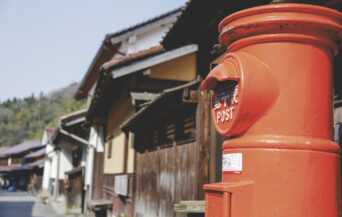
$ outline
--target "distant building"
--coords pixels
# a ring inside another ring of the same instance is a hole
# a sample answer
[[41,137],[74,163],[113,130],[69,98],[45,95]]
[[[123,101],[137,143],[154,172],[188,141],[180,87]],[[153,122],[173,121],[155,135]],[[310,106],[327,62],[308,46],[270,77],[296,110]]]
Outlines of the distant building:
[[41,153],[45,146],[42,144],[40,139],[36,140],[32,140],[23,142],[17,145],[15,145],[0,152],[0,173],[5,179],[9,180],[10,187],[16,189],[16,188],[26,191],[32,176],[42,176],[43,166],[44,162],[41,159],[45,156]]
[[46,170],[46,174],[50,174],[50,182],[53,187],[53,192],[54,199],[64,203],[68,209],[73,209],[80,213],[82,212],[84,203],[84,178],[86,162],[88,153],[87,151],[90,128],[85,122],[85,115],[88,110],[82,110],[65,115],[60,118],[57,126],[51,138],[51,143],[54,148],[51,152],[46,155],[51,157],[50,171]]
[[[57,172],[57,153],[54,145],[52,144],[51,139],[55,129],[46,127],[43,134],[42,140],[42,144],[46,144],[45,153],[44,172],[43,176],[42,189],[49,192],[50,196],[54,194],[54,186],[56,178]],[[64,158],[60,160],[63,162]]]

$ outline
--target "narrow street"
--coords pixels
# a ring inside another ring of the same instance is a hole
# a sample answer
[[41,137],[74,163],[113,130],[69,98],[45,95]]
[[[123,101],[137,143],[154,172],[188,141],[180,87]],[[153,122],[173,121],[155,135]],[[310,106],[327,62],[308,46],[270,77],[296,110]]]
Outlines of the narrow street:
[[6,190],[0,190],[0,217],[56,217],[58,216],[50,205],[46,205],[41,202],[38,198],[30,195],[25,192],[10,192]]

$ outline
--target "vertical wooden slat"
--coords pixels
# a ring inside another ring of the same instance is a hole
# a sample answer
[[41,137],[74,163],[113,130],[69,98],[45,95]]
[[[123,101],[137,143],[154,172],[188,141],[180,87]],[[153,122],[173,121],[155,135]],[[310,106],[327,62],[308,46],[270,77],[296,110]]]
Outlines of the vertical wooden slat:
[[197,130],[196,141],[198,145],[198,150],[196,158],[197,165],[197,175],[198,179],[197,184],[197,197],[196,199],[200,200],[204,200],[204,194],[203,185],[209,182],[209,138],[209,120],[210,116],[209,99],[209,94],[205,91],[201,91],[199,88],[199,101],[196,114],[196,126]]
[[93,180],[92,195],[92,199],[99,199],[103,197],[102,192],[103,183],[104,177],[103,169],[104,159],[104,152],[95,152],[94,158],[93,173]]
[[178,154],[178,150],[176,142],[174,140],[173,145],[173,150],[175,154],[174,155],[175,169],[173,177],[174,176],[175,189],[174,187],[174,199],[173,203],[176,203],[177,201],[178,196],[178,192],[177,190],[180,186],[177,185],[177,179],[179,163]]
[[124,146],[125,144],[124,151],[124,166],[123,173],[127,173],[128,157],[129,139],[128,132],[125,132],[125,139],[124,144],[125,142]]

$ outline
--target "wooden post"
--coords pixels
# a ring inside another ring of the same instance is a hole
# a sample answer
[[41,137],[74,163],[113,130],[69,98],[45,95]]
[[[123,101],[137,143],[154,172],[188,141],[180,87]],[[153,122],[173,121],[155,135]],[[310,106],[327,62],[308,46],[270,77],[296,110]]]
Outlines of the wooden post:
[[196,176],[198,177],[197,185],[197,197],[196,199],[200,200],[204,199],[204,194],[203,185],[209,182],[209,131],[210,125],[209,127],[210,113],[209,111],[210,107],[209,94],[205,91],[201,91],[199,88],[198,92],[199,96],[198,99],[199,99],[197,108],[196,117],[196,127],[197,131],[196,138],[196,142],[198,146],[198,151],[195,159],[197,163],[197,172]]

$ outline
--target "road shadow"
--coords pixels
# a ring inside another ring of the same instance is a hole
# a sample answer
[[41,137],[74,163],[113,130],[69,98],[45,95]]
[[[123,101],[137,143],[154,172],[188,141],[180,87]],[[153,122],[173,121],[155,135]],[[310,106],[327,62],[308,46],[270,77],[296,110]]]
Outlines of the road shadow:
[[0,201],[0,217],[32,217],[32,213],[33,207],[35,203],[32,201],[8,201],[10,202],[4,201]]

